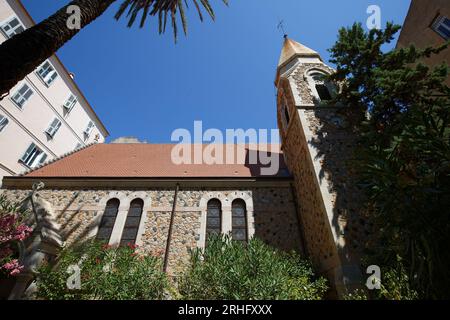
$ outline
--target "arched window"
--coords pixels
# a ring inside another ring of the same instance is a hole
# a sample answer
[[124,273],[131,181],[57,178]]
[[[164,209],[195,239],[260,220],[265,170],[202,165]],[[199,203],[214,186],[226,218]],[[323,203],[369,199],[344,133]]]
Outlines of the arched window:
[[247,221],[246,203],[241,199],[235,199],[232,204],[232,240],[242,241],[246,242],[248,240]]
[[332,97],[330,91],[325,79],[325,75],[317,72],[312,74],[311,75],[311,79],[312,78],[315,84],[315,88],[319,99],[321,100],[319,101],[327,101],[332,99]]
[[127,217],[120,242],[120,246],[125,246],[129,244],[135,244],[142,215],[144,203],[142,199],[136,199],[131,202]]
[[109,200],[106,205],[105,210],[100,223],[97,234],[96,239],[102,241],[109,242],[119,209],[120,201],[115,198]]
[[207,210],[206,233],[206,241],[207,243],[209,237],[213,235],[217,235],[221,233],[222,219],[222,215],[221,204],[220,200],[216,199],[212,199],[208,202],[207,206]]

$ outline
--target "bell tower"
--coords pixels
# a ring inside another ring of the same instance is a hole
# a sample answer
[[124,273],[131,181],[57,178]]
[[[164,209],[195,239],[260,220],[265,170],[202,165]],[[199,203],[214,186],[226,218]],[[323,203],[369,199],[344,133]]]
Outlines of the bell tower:
[[331,104],[338,88],[325,77],[335,71],[324,63],[319,53],[285,36],[276,76],[275,85],[277,89],[277,115],[282,147],[286,162],[294,178],[294,183],[298,205],[299,219],[302,225],[306,250],[319,273],[327,277],[335,294],[340,297],[356,288],[362,288],[364,284],[360,266],[360,254],[364,236],[367,231],[365,224],[364,213],[360,209],[361,195],[350,165],[355,139],[347,125],[345,115],[345,107]]

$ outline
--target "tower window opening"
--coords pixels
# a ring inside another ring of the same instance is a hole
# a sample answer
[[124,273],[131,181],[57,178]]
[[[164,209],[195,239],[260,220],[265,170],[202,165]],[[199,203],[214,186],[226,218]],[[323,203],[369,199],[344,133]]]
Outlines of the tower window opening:
[[284,115],[286,120],[286,124],[287,126],[290,122],[290,119],[288,110],[286,105],[284,105],[283,109],[284,111]]
[[318,94],[321,101],[328,101],[332,99],[332,98],[327,86],[324,84],[316,84],[316,89]]
[[329,85],[329,84],[325,78],[325,75],[320,73],[314,73],[310,75],[313,80],[317,94],[317,98],[321,101],[327,101],[332,100],[332,96],[330,92]]

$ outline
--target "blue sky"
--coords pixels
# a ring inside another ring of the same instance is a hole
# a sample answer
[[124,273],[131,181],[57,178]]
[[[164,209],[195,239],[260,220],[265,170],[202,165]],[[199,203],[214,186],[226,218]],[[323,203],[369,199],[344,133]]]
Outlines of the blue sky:
[[[155,143],[170,142],[172,131],[178,128],[185,128],[192,131],[195,120],[202,120],[204,128],[217,128],[221,130],[238,128],[273,129],[277,127],[276,120],[275,89],[273,83],[282,43],[282,34],[277,28],[279,21],[283,19],[289,37],[302,43],[319,52],[326,62],[330,58],[327,49],[335,43],[338,29],[357,21],[365,23],[368,16],[366,10],[369,5],[375,4],[381,7],[383,26],[388,20],[402,25],[411,0],[348,0],[344,1],[326,0],[230,0],[230,6],[226,7],[220,0],[210,0],[216,12],[216,23],[208,19],[201,23],[192,7],[188,12],[189,37],[180,36],[177,45],[173,40],[171,29],[163,36],[157,34],[157,19],[151,18],[144,29],[126,27],[124,18],[117,23],[113,18],[120,0],[108,12],[83,30],[59,51],[58,55],[69,70],[75,74],[75,80],[112,135],[107,141],[122,136],[132,136]],[[40,21],[53,13],[69,0],[22,0],[25,6],[36,21]]]

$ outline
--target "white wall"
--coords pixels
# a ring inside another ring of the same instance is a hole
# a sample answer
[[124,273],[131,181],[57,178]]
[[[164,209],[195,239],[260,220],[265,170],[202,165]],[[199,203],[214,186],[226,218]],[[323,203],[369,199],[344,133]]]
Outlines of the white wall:
[[[0,133],[0,179],[9,172],[20,173],[29,168],[18,161],[32,141],[48,155],[48,160],[74,150],[77,144],[85,145],[93,142],[98,134],[98,142],[103,144],[108,133],[84,97],[67,71],[56,56],[52,56],[49,60],[59,75],[50,86],[46,85],[35,72],[31,73],[11,90],[10,94],[0,101],[0,114],[8,118],[9,124]],[[26,29],[34,24],[17,0],[0,0],[0,26],[13,17],[18,17]],[[34,92],[31,98],[25,104],[22,110],[11,100],[11,96],[19,89],[25,81]],[[53,138],[49,138],[45,131],[56,116],[63,124]],[[79,99],[69,114],[64,113],[63,104],[72,92]],[[91,119],[96,125],[90,136],[86,137],[83,133]],[[7,40],[6,35],[0,31],[0,43]]]

